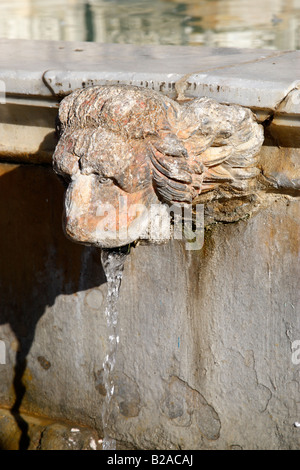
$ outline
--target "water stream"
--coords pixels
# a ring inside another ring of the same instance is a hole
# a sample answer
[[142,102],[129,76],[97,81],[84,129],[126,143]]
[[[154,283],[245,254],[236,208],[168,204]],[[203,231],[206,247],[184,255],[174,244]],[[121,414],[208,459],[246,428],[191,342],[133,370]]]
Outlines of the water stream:
[[125,261],[128,250],[124,251],[115,249],[117,250],[101,250],[101,261],[107,280],[108,289],[107,294],[105,315],[107,323],[107,347],[103,364],[103,379],[106,392],[102,412],[103,436],[103,450],[116,450],[116,441],[110,435],[109,424],[112,407],[112,400],[115,389],[113,379],[113,372],[116,360],[117,347],[119,342],[118,325],[118,299]]

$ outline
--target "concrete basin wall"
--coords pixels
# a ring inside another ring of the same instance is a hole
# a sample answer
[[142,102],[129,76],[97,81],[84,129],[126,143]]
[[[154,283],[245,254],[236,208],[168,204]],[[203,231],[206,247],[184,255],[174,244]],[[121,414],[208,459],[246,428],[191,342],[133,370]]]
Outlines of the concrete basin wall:
[[[50,165],[55,142],[55,118],[60,98],[74,89],[88,84],[121,82],[153,87],[172,97],[210,96],[224,103],[235,103],[251,107],[265,127],[265,142],[261,154],[262,175],[270,186],[259,195],[255,209],[231,223],[212,221],[207,212],[204,247],[197,251],[187,251],[183,242],[174,240],[163,245],[139,246],[132,249],[126,261],[119,302],[120,339],[114,378],[116,388],[111,427],[120,447],[146,449],[299,449],[300,395],[299,389],[300,357],[299,285],[300,207],[300,149],[299,52],[163,47],[146,47],[0,40],[0,79],[5,85],[5,101],[0,106],[0,289],[0,341],[5,347],[5,355],[0,362],[0,407],[11,411],[11,417],[30,447],[29,434],[20,413],[87,427],[101,435],[101,410],[104,394],[102,371],[106,341],[105,303],[107,287],[98,249],[74,244],[65,237],[62,229],[63,187]],[[4,446],[1,434],[5,417],[0,422],[0,447]]]

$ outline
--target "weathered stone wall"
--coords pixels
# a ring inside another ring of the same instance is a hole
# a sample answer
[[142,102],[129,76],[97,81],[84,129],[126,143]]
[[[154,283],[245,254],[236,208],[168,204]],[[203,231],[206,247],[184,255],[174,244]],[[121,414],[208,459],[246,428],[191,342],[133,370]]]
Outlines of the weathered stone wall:
[[[292,363],[292,341],[300,340],[299,307],[299,284],[300,208],[297,192],[275,186],[264,198],[263,206],[248,219],[229,224],[216,224],[206,230],[204,248],[200,251],[187,251],[183,242],[175,241],[159,246],[136,246],[127,257],[119,302],[120,339],[115,374],[116,391],[112,427],[117,440],[135,448],[184,449],[277,449],[300,448],[299,431],[293,424],[300,420],[299,399],[299,366]],[[106,283],[97,249],[72,244],[62,232],[63,187],[49,166],[2,164],[0,168],[0,284],[1,288],[0,337],[6,344],[6,365],[0,365],[0,407],[11,409],[20,428],[19,411],[88,426],[101,432],[101,406],[103,398],[102,369],[105,346],[105,309]],[[23,442],[27,432],[23,426]],[[276,173],[270,162],[270,172]]]
[[[223,103],[233,103],[252,108],[265,128],[265,141],[260,157],[259,189],[253,196],[228,204],[224,199],[207,205],[205,215],[207,226],[204,245],[201,251],[186,251],[184,242],[174,241],[158,246],[136,246],[127,257],[119,301],[120,339],[114,381],[116,386],[111,427],[119,447],[171,449],[299,449],[299,373],[298,354],[292,362],[293,342],[300,340],[299,307],[299,206],[299,63],[299,51],[279,51],[119,45],[46,41],[18,41],[1,39],[0,44],[0,79],[6,90],[5,103],[0,102],[0,161],[0,179],[0,409],[0,448],[76,448],[101,447],[101,408],[104,392],[102,367],[106,342],[105,302],[107,286],[97,249],[78,245],[68,240],[62,231],[63,187],[50,165],[55,143],[54,123],[60,99],[73,90],[94,84],[131,84],[157,90],[172,98],[182,100],[206,96]],[[2,363],[3,340],[6,348],[6,364]],[[72,432],[73,427],[81,429],[76,439]]]

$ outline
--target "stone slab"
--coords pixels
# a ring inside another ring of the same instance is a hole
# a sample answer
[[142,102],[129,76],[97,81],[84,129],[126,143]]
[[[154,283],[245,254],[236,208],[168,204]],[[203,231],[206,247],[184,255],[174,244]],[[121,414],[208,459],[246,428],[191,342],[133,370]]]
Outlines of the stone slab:
[[129,84],[152,88],[176,99],[190,99],[198,96],[207,96],[223,103],[234,103],[250,107],[256,114],[260,121],[272,120],[272,130],[277,145],[299,147],[300,109],[300,51],[279,51],[226,48],[210,48],[167,46],[144,46],[109,44],[19,40],[0,39],[0,159],[6,161],[20,161],[34,163],[50,163],[55,144],[55,119],[60,100],[74,89],[99,84]]
[[[5,82],[8,99],[12,99],[10,95],[32,97],[57,98],[79,87],[95,84],[124,83],[150,87],[163,92],[172,97],[176,96],[175,83],[187,79],[187,96],[210,96],[225,102],[237,103],[251,107],[274,110],[280,101],[294,88],[298,86],[300,78],[300,51],[279,51],[225,48],[203,48],[176,46],[142,46],[111,44],[18,40],[0,39],[0,79]],[[289,113],[296,113],[295,108],[290,106]],[[54,104],[46,100],[47,106]]]

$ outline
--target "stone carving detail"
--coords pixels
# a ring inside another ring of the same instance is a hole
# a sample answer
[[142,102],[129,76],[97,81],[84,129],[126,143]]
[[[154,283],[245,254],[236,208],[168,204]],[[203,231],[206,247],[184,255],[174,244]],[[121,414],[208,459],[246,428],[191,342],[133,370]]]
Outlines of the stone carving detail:
[[150,205],[196,204],[200,197],[220,188],[235,195],[247,193],[259,173],[257,166],[259,153],[263,140],[263,130],[249,109],[234,105],[222,105],[211,99],[200,98],[180,104],[153,90],[131,86],[96,86],[75,91],[61,101],[59,112],[59,140],[53,158],[54,170],[69,182],[65,202],[65,230],[67,235],[77,242],[104,247],[121,246],[143,237],[149,223],[149,209]]

